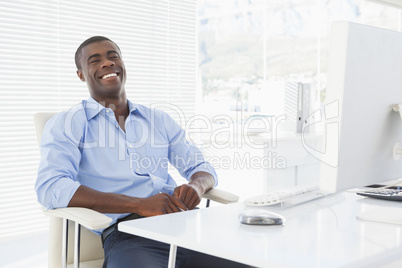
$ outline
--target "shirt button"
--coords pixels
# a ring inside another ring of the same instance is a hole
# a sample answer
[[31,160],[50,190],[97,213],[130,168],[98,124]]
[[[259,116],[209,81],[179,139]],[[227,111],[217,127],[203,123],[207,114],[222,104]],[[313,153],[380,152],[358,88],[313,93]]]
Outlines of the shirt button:
[[130,144],[129,147],[132,148],[133,148],[133,145]]
[[140,173],[139,172],[139,169],[137,167],[136,172]]
[[117,128],[120,126],[117,124],[114,126]]

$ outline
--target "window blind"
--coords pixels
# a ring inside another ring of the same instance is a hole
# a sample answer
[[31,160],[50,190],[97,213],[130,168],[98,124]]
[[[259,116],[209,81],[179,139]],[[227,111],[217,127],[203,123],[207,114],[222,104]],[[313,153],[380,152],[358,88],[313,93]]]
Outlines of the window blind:
[[80,43],[91,36],[102,35],[111,39],[119,45],[127,70],[127,78],[126,89],[128,98],[135,103],[157,106],[156,103],[164,103],[176,108],[172,116],[177,117],[177,108],[184,115],[190,115],[194,113],[196,78],[196,0],[164,0],[106,1],[102,0],[72,1],[30,1],[2,1],[0,12],[0,82],[0,147],[0,237],[10,236],[44,230],[48,227],[48,219],[41,213],[34,189],[39,158],[39,153],[33,121],[33,116],[36,112],[57,111],[66,110],[89,96],[86,84],[80,81],[75,73],[74,54]]

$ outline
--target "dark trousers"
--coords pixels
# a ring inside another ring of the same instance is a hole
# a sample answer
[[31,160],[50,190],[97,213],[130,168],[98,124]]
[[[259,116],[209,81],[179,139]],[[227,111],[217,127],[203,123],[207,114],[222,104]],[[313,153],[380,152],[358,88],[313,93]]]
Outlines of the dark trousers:
[[[168,261],[170,245],[141,237],[128,234],[122,232],[114,231],[104,242],[105,262],[104,260],[103,268],[165,268],[168,266]],[[208,268],[224,268],[251,267],[246,265],[245,265],[201,253],[178,247],[176,261],[176,268],[188,267],[195,268],[199,267]]]

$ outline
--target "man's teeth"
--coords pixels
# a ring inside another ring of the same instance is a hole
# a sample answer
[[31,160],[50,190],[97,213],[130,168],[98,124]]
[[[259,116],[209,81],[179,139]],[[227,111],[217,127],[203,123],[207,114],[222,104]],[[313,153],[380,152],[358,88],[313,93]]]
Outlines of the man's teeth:
[[108,79],[106,78],[117,76],[117,74],[115,73],[109,73],[111,74],[107,74],[102,77],[102,79]]

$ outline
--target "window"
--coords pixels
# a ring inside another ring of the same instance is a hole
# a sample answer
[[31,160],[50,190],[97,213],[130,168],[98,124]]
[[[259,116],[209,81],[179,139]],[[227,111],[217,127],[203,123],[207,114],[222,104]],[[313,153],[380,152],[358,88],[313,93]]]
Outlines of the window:
[[[325,99],[327,56],[329,45],[330,26],[333,21],[344,20],[395,30],[401,30],[401,10],[389,5],[382,4],[380,0],[330,0],[326,1],[308,0],[228,0],[224,1],[198,0],[198,46],[199,86],[198,112],[204,114],[214,123],[211,132],[219,132],[225,120],[236,128],[250,118],[257,116],[277,116],[288,115],[288,103],[294,101],[287,99],[287,93],[293,83],[298,82],[309,83],[312,90],[310,109],[314,110],[319,109],[321,104]],[[252,161],[255,156],[257,162],[270,161],[273,159],[265,159],[261,149],[247,148],[245,143],[227,142],[223,149],[222,140],[217,139],[214,146],[208,146],[207,154],[211,159],[215,159],[215,167],[221,176],[220,185],[244,198],[262,193],[265,174],[262,167],[258,168],[241,165],[243,160]],[[295,132],[295,125],[282,120],[277,126],[277,130]],[[230,156],[230,165],[223,161],[226,156]]]
[[[401,10],[389,5],[382,5],[381,1],[357,0],[333,0],[327,1],[305,0],[300,1],[294,0],[281,1],[269,0],[242,0],[238,1],[230,0],[224,1],[198,0],[199,21],[198,38],[199,52],[198,61],[202,90],[202,107],[212,115],[223,112],[230,113],[240,110],[244,111],[243,115],[248,116],[255,113],[270,114],[279,114],[284,113],[283,100],[285,82],[297,80],[311,83],[317,91],[318,103],[325,97],[325,77],[327,61],[327,53],[331,21],[346,20],[394,30],[400,30],[401,24]],[[320,91],[324,96],[320,99]]]

